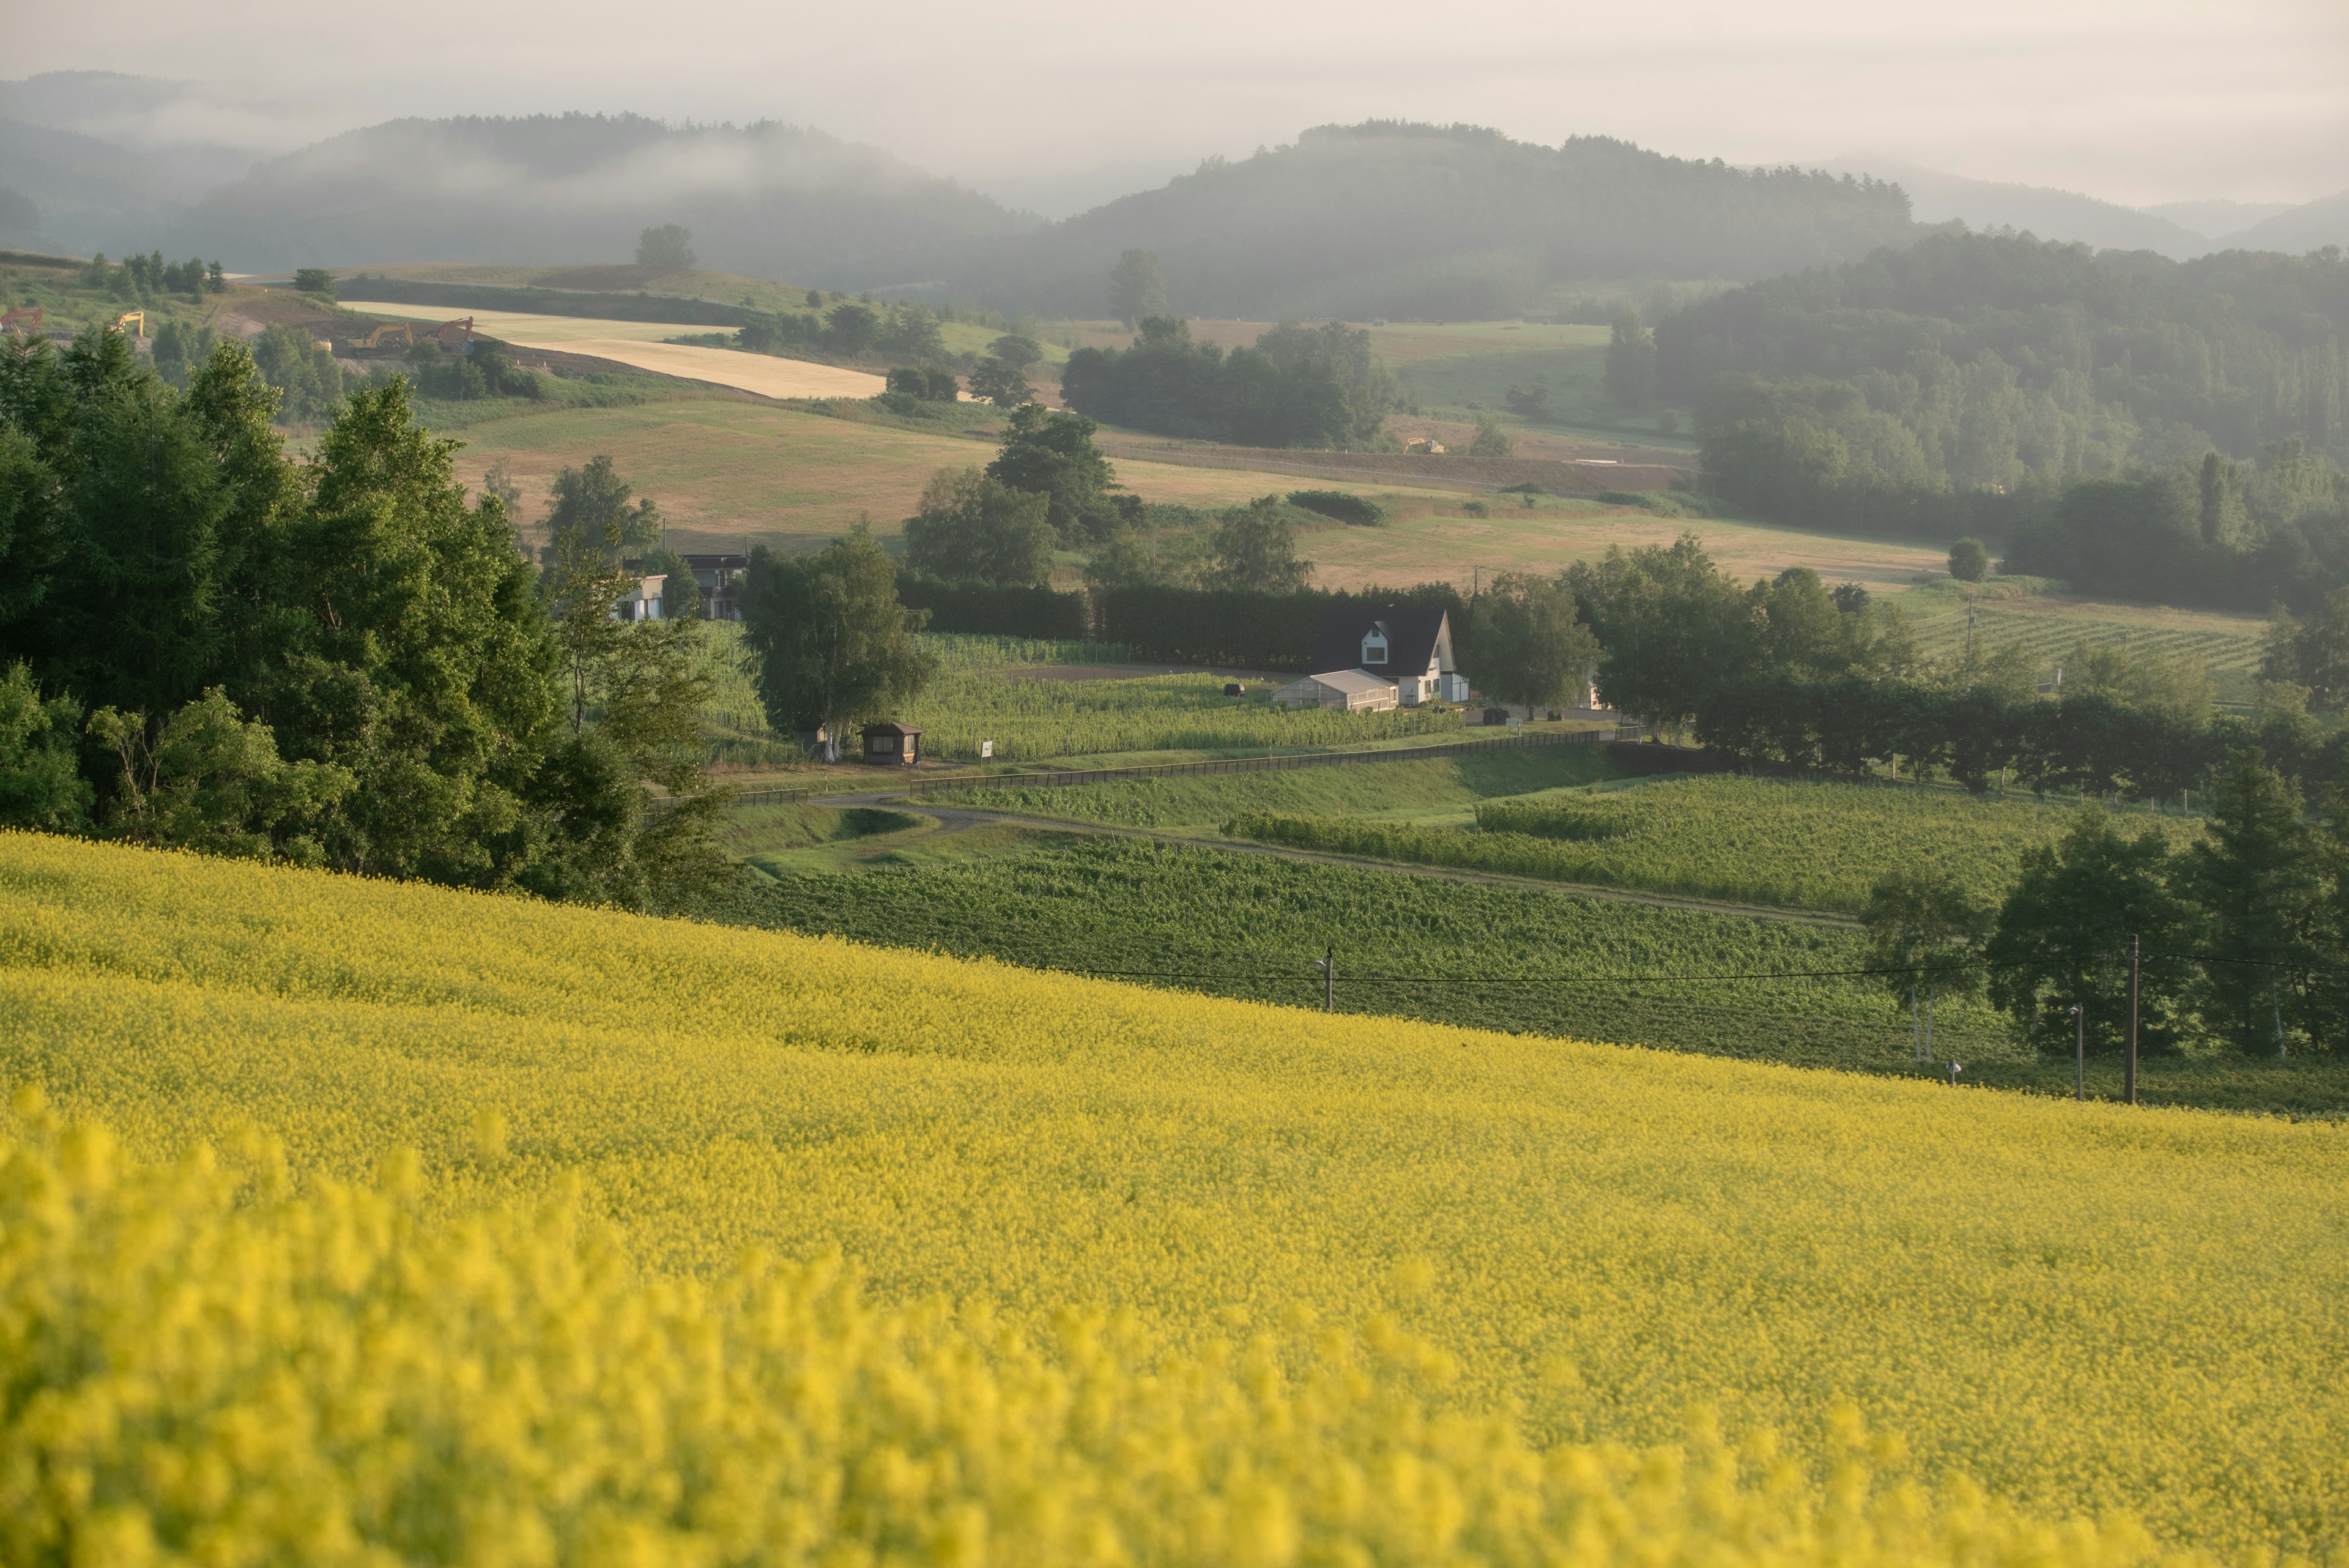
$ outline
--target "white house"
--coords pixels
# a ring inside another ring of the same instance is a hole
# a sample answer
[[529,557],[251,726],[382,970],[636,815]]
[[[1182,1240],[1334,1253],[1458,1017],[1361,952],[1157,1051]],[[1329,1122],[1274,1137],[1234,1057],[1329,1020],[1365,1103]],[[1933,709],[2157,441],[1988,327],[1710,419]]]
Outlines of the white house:
[[[1317,671],[1353,670],[1393,684],[1401,706],[1413,707],[1430,700],[1465,701],[1470,694],[1467,678],[1456,669],[1447,612],[1440,608],[1404,607],[1369,608],[1340,606],[1325,610],[1315,663]],[[1311,679],[1328,680],[1330,674],[1318,674]]]

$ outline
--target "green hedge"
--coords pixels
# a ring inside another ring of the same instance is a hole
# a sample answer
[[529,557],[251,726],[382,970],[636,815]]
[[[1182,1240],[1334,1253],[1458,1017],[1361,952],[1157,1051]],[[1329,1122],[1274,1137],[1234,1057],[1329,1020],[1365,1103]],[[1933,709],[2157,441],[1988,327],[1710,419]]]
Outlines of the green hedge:
[[1146,587],[1112,589],[1102,597],[1099,639],[1125,644],[1136,658],[1153,661],[1311,673],[1324,612],[1334,605],[1434,605],[1449,611],[1458,667],[1474,670],[1469,644],[1473,632],[1469,603],[1452,585],[1438,583],[1398,590],[1375,588],[1348,594],[1315,590],[1286,595],[1234,590]]
[[1019,638],[1050,641],[1086,641],[1091,636],[1089,607],[1084,594],[1057,591],[1049,587],[948,581],[901,573],[897,584],[898,600],[907,607],[930,611],[927,630]]

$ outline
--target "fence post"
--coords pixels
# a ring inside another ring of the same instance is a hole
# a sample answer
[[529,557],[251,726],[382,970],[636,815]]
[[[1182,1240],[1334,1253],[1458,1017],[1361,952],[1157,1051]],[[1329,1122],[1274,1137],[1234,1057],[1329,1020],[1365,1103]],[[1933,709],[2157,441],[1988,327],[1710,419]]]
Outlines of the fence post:
[[2133,933],[2130,939],[2128,953],[2128,1022],[2125,1094],[2126,1102],[2133,1106],[2137,1103],[2138,1033],[2139,981],[2141,956],[2140,938]]

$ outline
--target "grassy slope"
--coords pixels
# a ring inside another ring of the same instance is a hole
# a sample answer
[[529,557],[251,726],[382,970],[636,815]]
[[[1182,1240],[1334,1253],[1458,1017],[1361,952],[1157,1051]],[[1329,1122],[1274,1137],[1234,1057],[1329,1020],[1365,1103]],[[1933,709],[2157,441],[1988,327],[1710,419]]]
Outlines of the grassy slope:
[[[1677,1434],[1692,1404],[1785,1431],[1798,1463],[1820,1454],[1826,1408],[1844,1397],[1913,1446],[1920,1475],[1962,1473],[2048,1511],[2135,1508],[2171,1539],[2323,1552],[2343,1539],[2337,1458],[2349,1436],[2337,1352],[2349,1323],[2349,1256],[2330,1231],[2349,1156],[2339,1128],[2039,1101],[1389,1023],[1380,1026],[904,954],[17,836],[0,854],[0,1075],[47,1084],[71,1115],[103,1114],[155,1158],[253,1120],[284,1141],[295,1171],[363,1177],[391,1147],[419,1149],[440,1203],[512,1200],[574,1179],[654,1267],[715,1274],[753,1243],[799,1256],[841,1247],[886,1297],[987,1298],[1026,1323],[1074,1301],[1129,1311],[1175,1343],[1205,1344],[1248,1324],[1356,1324],[1381,1314],[1452,1357],[1462,1403],[1511,1398],[1540,1434],[1640,1440]],[[493,1107],[511,1127],[498,1161],[481,1155],[475,1113]]]

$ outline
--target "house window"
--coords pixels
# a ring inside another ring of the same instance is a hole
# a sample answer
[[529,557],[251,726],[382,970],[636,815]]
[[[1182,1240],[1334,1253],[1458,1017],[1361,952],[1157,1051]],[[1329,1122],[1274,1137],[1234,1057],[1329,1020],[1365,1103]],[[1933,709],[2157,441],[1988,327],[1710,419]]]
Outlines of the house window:
[[1386,664],[1389,655],[1389,646],[1386,637],[1375,631],[1364,637],[1362,643],[1362,662],[1364,666]]

